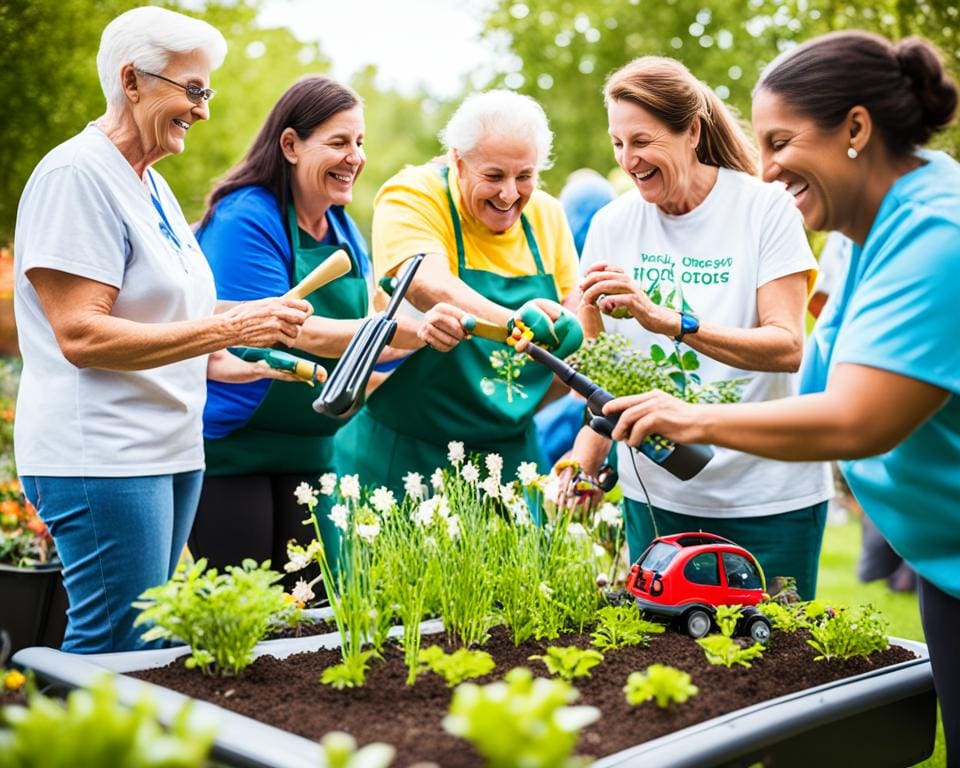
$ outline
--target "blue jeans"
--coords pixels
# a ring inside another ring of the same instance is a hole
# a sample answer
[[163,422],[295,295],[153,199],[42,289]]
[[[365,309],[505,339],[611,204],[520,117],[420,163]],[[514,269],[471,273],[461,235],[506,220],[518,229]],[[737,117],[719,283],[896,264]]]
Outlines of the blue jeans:
[[132,627],[138,611],[130,605],[145,589],[164,583],[172,576],[192,526],[202,482],[202,471],[163,475],[119,478],[26,476],[21,478],[27,496],[51,532],[64,568],[64,582],[69,600],[68,621],[62,650],[77,653],[94,653],[136,650],[151,647],[138,638],[148,627]]

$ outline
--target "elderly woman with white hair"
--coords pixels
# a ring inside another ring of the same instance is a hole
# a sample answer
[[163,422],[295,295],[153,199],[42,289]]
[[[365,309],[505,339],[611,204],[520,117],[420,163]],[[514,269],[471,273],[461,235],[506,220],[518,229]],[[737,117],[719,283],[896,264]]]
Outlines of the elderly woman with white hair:
[[493,91],[469,97],[458,109],[441,135],[447,153],[424,166],[405,168],[384,184],[375,201],[373,228],[374,267],[378,275],[395,274],[410,257],[426,254],[406,297],[427,316],[419,334],[430,346],[411,355],[371,396],[366,406],[337,437],[338,462],[345,471],[359,472],[361,482],[402,490],[406,473],[430,474],[434,468],[447,464],[447,441],[463,441],[467,452],[495,452],[502,455],[504,476],[509,476],[521,462],[541,458],[532,416],[553,379],[548,370],[523,358],[505,359],[506,346],[479,338],[466,339],[461,320],[465,312],[503,326],[523,304],[535,300],[560,301],[577,285],[577,254],[560,202],[537,188],[539,172],[549,165],[552,137],[543,109],[531,98],[507,91]]
[[237,381],[272,374],[221,351],[227,346],[293,345],[310,310],[306,302],[278,297],[215,309],[215,289],[210,269],[167,183],[150,167],[164,156],[183,152],[187,131],[209,116],[209,75],[223,60],[227,46],[221,34],[205,22],[160,8],[142,7],[121,14],[104,29],[97,60],[107,113],[46,155],[28,180],[18,211],[15,246],[15,309],[24,364],[14,432],[18,471],[26,493],[53,535],[63,566],[70,607],[63,649],[83,654],[140,648],[131,604],[141,592],[170,578],[190,531],[201,486],[204,461],[201,422],[208,365],[212,377]]

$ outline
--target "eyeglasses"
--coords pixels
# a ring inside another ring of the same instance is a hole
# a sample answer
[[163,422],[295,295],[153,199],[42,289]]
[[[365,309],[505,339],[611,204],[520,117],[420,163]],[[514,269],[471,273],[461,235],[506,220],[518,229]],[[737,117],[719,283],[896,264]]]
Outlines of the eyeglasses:
[[214,97],[216,92],[212,89],[208,88],[202,88],[194,84],[184,85],[176,81],[161,75],[141,70],[138,70],[141,74],[157,78],[174,85],[178,86],[184,90],[189,101],[195,104],[199,104],[204,101],[208,101]]

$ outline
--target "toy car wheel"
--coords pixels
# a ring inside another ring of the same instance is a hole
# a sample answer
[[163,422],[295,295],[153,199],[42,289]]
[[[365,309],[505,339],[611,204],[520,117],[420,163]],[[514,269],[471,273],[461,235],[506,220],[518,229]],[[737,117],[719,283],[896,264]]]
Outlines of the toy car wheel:
[[771,626],[768,620],[765,616],[759,615],[750,620],[747,626],[747,632],[753,641],[758,643],[765,644],[769,641],[771,630]]
[[693,609],[686,614],[684,618],[684,622],[687,633],[694,639],[698,639],[704,637],[710,630],[712,623],[711,617],[705,610],[699,609]]

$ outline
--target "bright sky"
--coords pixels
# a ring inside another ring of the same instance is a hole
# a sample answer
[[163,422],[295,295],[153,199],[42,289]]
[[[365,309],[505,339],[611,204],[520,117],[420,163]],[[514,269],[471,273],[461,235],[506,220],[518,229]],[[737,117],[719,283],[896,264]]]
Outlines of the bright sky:
[[264,0],[259,20],[264,27],[288,26],[300,40],[317,40],[333,64],[332,75],[339,79],[347,79],[366,64],[378,65],[381,85],[409,92],[422,83],[434,96],[449,96],[458,92],[464,75],[476,70],[479,63],[490,60],[490,50],[479,42],[481,29],[480,10],[488,5],[491,0]]

